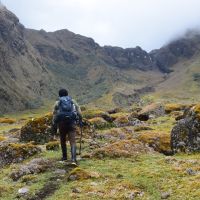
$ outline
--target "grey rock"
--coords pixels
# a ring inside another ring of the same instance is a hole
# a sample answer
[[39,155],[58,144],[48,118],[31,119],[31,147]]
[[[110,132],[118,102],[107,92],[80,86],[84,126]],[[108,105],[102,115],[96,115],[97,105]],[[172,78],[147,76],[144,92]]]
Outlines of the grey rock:
[[57,169],[53,172],[56,174],[61,175],[65,175],[66,174],[66,170],[61,169]]
[[169,193],[171,192],[163,192],[161,195],[161,199],[165,199],[169,198],[171,194]]
[[22,177],[29,174],[37,174],[45,171],[51,167],[51,165],[50,161],[42,158],[38,158],[34,159],[27,164],[20,166],[20,168],[19,169],[12,172],[9,176],[15,181],[16,181]]
[[20,195],[24,195],[28,193],[29,191],[29,189],[25,187],[22,188],[21,187],[18,191],[19,196]]
[[81,190],[78,188],[72,188],[72,192],[75,193],[81,193]]
[[75,175],[71,175],[67,178],[71,181],[73,181],[77,180],[77,176]]
[[186,169],[187,174],[190,175],[196,175],[198,172],[190,168],[188,169]]
[[195,112],[195,106],[188,111],[187,112],[184,117],[185,117],[177,122],[177,125],[174,126],[171,132],[171,147],[174,152],[199,152],[200,150],[199,134],[200,130],[200,119],[198,115],[199,114]]

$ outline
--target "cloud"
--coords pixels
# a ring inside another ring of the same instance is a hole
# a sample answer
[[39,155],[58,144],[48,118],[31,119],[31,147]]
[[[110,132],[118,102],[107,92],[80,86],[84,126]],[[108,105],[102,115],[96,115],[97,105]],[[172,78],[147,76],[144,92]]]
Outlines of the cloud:
[[133,47],[138,45],[147,50],[161,47],[164,44],[175,37],[182,34],[189,28],[200,27],[200,14],[199,10],[200,4],[200,0],[118,0],[37,0],[19,0],[15,1],[11,0],[2,0],[5,5],[17,15],[25,26],[29,28],[40,29],[44,29],[48,31],[53,31],[66,28],[73,32],[94,38],[101,45],[109,45],[125,47]]

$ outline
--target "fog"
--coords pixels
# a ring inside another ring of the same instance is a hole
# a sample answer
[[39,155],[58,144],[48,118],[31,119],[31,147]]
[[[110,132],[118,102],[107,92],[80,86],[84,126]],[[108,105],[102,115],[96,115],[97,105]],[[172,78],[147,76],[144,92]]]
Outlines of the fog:
[[38,29],[43,29],[47,31],[53,31],[61,29],[67,29],[78,34],[91,37],[98,43],[103,46],[104,45],[120,46],[125,48],[139,46],[148,51],[157,48],[182,35],[187,29],[200,28],[200,14],[199,10],[200,6],[200,0],[56,0],[19,0],[15,1],[11,0],[2,0],[2,2],[6,7],[17,15],[22,23],[28,28]]

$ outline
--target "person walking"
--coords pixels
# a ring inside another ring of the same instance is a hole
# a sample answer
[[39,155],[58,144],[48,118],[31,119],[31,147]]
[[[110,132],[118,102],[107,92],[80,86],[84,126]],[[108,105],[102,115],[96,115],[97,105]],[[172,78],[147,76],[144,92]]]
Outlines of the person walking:
[[69,96],[68,95],[68,91],[65,89],[60,89],[59,92],[59,100],[55,102],[55,103],[53,111],[53,119],[52,123],[53,129],[54,134],[57,133],[57,129],[59,129],[60,137],[60,141],[62,152],[62,161],[68,160],[67,159],[67,154],[66,137],[67,135],[69,140],[71,149],[71,160],[72,164],[77,164],[76,155],[76,129],[77,121],[79,121],[79,123],[82,127],[82,119],[81,110],[79,106],[76,101]]

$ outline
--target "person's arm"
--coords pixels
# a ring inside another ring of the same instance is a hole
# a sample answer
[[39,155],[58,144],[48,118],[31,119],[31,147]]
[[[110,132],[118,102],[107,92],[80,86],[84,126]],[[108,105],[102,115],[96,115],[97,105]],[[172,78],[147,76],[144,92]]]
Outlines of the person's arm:
[[82,115],[80,107],[77,102],[73,99],[73,102],[75,106],[76,111],[79,117],[82,119]]
[[56,115],[57,115],[59,108],[59,101],[56,101],[53,108],[53,122],[54,120]]

